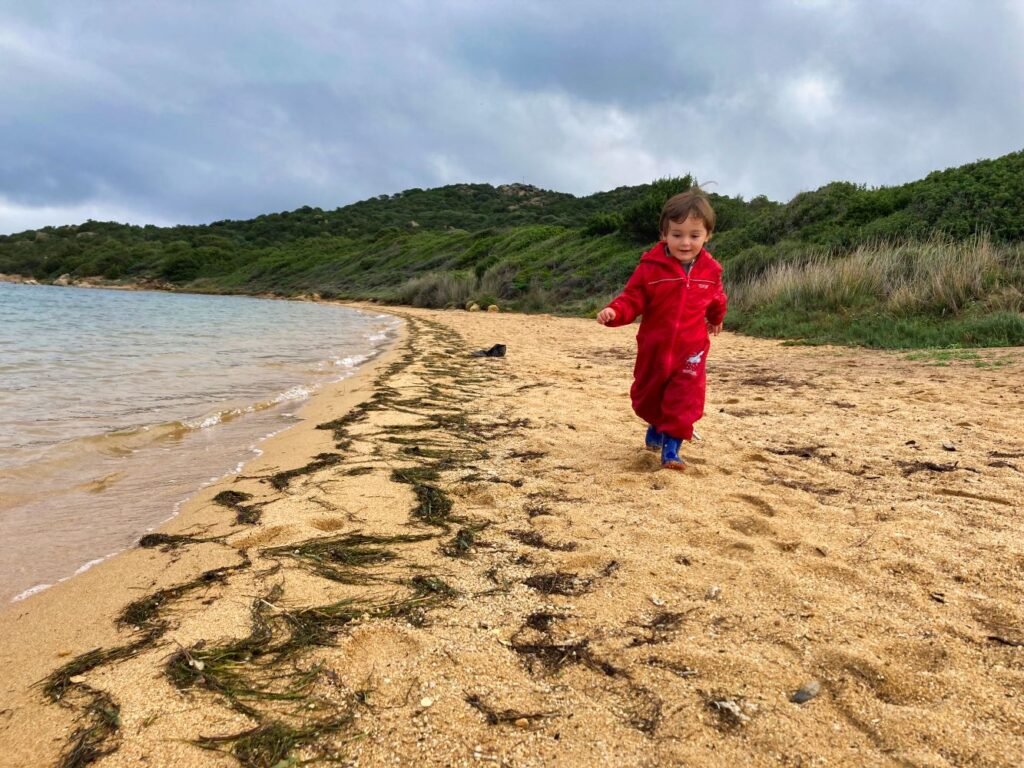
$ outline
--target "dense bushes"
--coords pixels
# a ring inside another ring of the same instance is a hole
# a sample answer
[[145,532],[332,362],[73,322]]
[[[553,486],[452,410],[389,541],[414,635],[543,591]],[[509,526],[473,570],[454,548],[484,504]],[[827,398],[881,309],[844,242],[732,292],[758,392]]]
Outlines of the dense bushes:
[[[460,306],[471,300],[533,310],[584,313],[599,307],[624,284],[642,250],[657,239],[660,210],[666,198],[691,186],[693,178],[685,176],[579,197],[523,185],[460,184],[384,195],[331,211],[308,207],[242,221],[220,221],[206,226],[141,227],[94,221],[0,236],[0,271],[49,281],[63,274],[133,280],[155,278],[201,291],[303,293],[397,301],[424,306]],[[875,189],[839,181],[799,195],[784,205],[760,196],[749,201],[710,193],[719,221],[709,247],[724,265],[727,285],[738,299],[727,323],[748,332],[844,339],[836,317],[853,317],[862,340],[881,327],[910,335],[908,318],[970,323],[956,339],[1014,339],[1024,291],[1024,268],[1011,244],[1024,241],[1024,151],[1002,157],[940,172],[904,186]],[[872,310],[898,322],[866,321]],[[977,266],[980,283],[964,282]],[[947,338],[930,332],[913,338]]]

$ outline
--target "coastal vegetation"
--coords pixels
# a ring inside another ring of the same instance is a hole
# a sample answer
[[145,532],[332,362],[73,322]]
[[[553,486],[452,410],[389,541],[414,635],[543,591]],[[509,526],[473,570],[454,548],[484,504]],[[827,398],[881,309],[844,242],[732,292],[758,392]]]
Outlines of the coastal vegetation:
[[[525,185],[457,184],[430,190],[412,189],[327,211],[310,207],[238,221],[164,228],[91,221],[75,226],[49,227],[0,237],[0,272],[43,281],[96,279],[194,291],[373,300],[427,307],[501,306],[519,310],[588,315],[600,308],[623,285],[643,248],[657,239],[657,216],[664,199],[695,182],[686,176],[579,197]],[[875,188],[840,181],[798,195],[784,205],[761,196],[748,200],[709,192],[720,218],[710,249],[723,264],[732,304],[726,327],[746,333],[816,343],[853,343],[886,348],[1024,345],[1024,151],[935,173],[903,186]]]

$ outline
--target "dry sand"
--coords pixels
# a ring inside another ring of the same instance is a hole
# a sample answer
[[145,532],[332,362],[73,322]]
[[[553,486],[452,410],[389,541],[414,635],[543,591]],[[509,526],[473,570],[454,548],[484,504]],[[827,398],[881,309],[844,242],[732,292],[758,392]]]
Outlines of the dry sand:
[[[275,438],[241,477],[200,493],[163,532],[207,539],[132,550],[64,584],[0,612],[0,765],[54,765],[75,746],[102,766],[235,765],[292,765],[272,750],[290,725],[295,758],[332,758],[354,765],[658,766],[685,765],[1017,766],[1024,755],[1024,546],[1020,532],[1024,494],[1023,351],[997,350],[940,367],[896,353],[796,347],[724,334],[713,343],[703,441],[686,446],[687,472],[669,473],[641,448],[643,427],[628,409],[634,334],[582,319],[407,310],[404,338],[373,368],[311,402],[304,423]],[[253,495],[239,503],[259,521],[238,524],[235,510],[211,500],[224,489]],[[119,627],[116,619],[128,603],[156,594],[148,612]],[[507,357],[481,360],[468,352],[507,343]],[[231,738],[197,747],[199,737],[234,736],[254,729],[265,738]],[[807,684],[820,693],[802,705],[789,698]],[[305,466],[297,475],[270,486],[269,476]],[[349,413],[337,432],[314,427]],[[37,682],[53,674],[53,704]],[[353,532],[401,541],[353,541]],[[334,542],[334,549],[311,550],[309,541]]]

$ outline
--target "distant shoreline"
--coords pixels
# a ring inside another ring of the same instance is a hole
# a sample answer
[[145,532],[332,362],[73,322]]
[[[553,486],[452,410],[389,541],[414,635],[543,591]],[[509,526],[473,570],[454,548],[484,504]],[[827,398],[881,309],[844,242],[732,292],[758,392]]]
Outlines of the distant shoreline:
[[17,284],[48,287],[100,289],[134,292],[151,291],[155,292],[203,296],[209,295],[220,296],[234,296],[283,301],[305,301],[356,307],[361,304],[376,309],[389,305],[379,305],[369,300],[364,300],[349,302],[336,299],[324,299],[316,292],[291,295],[284,295],[272,293],[230,293],[186,290],[171,283],[156,280],[140,282],[107,281],[100,278],[78,278],[61,283],[59,279],[48,282],[20,275],[0,273],[0,283]]

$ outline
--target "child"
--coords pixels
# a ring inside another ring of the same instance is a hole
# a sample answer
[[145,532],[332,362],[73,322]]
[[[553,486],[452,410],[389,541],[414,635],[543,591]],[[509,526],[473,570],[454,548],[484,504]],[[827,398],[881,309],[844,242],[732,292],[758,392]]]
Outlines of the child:
[[614,327],[628,324],[642,314],[637,340],[638,349],[630,395],[635,413],[649,424],[645,441],[648,449],[661,451],[662,467],[681,471],[687,466],[679,454],[681,441],[693,439],[693,424],[703,416],[706,380],[705,369],[711,336],[720,334],[728,300],[721,282],[722,266],[703,248],[714,230],[715,214],[706,196],[696,188],[670,198],[663,208],[660,221],[661,240],[642,256],[623,292],[596,316],[599,323]]

